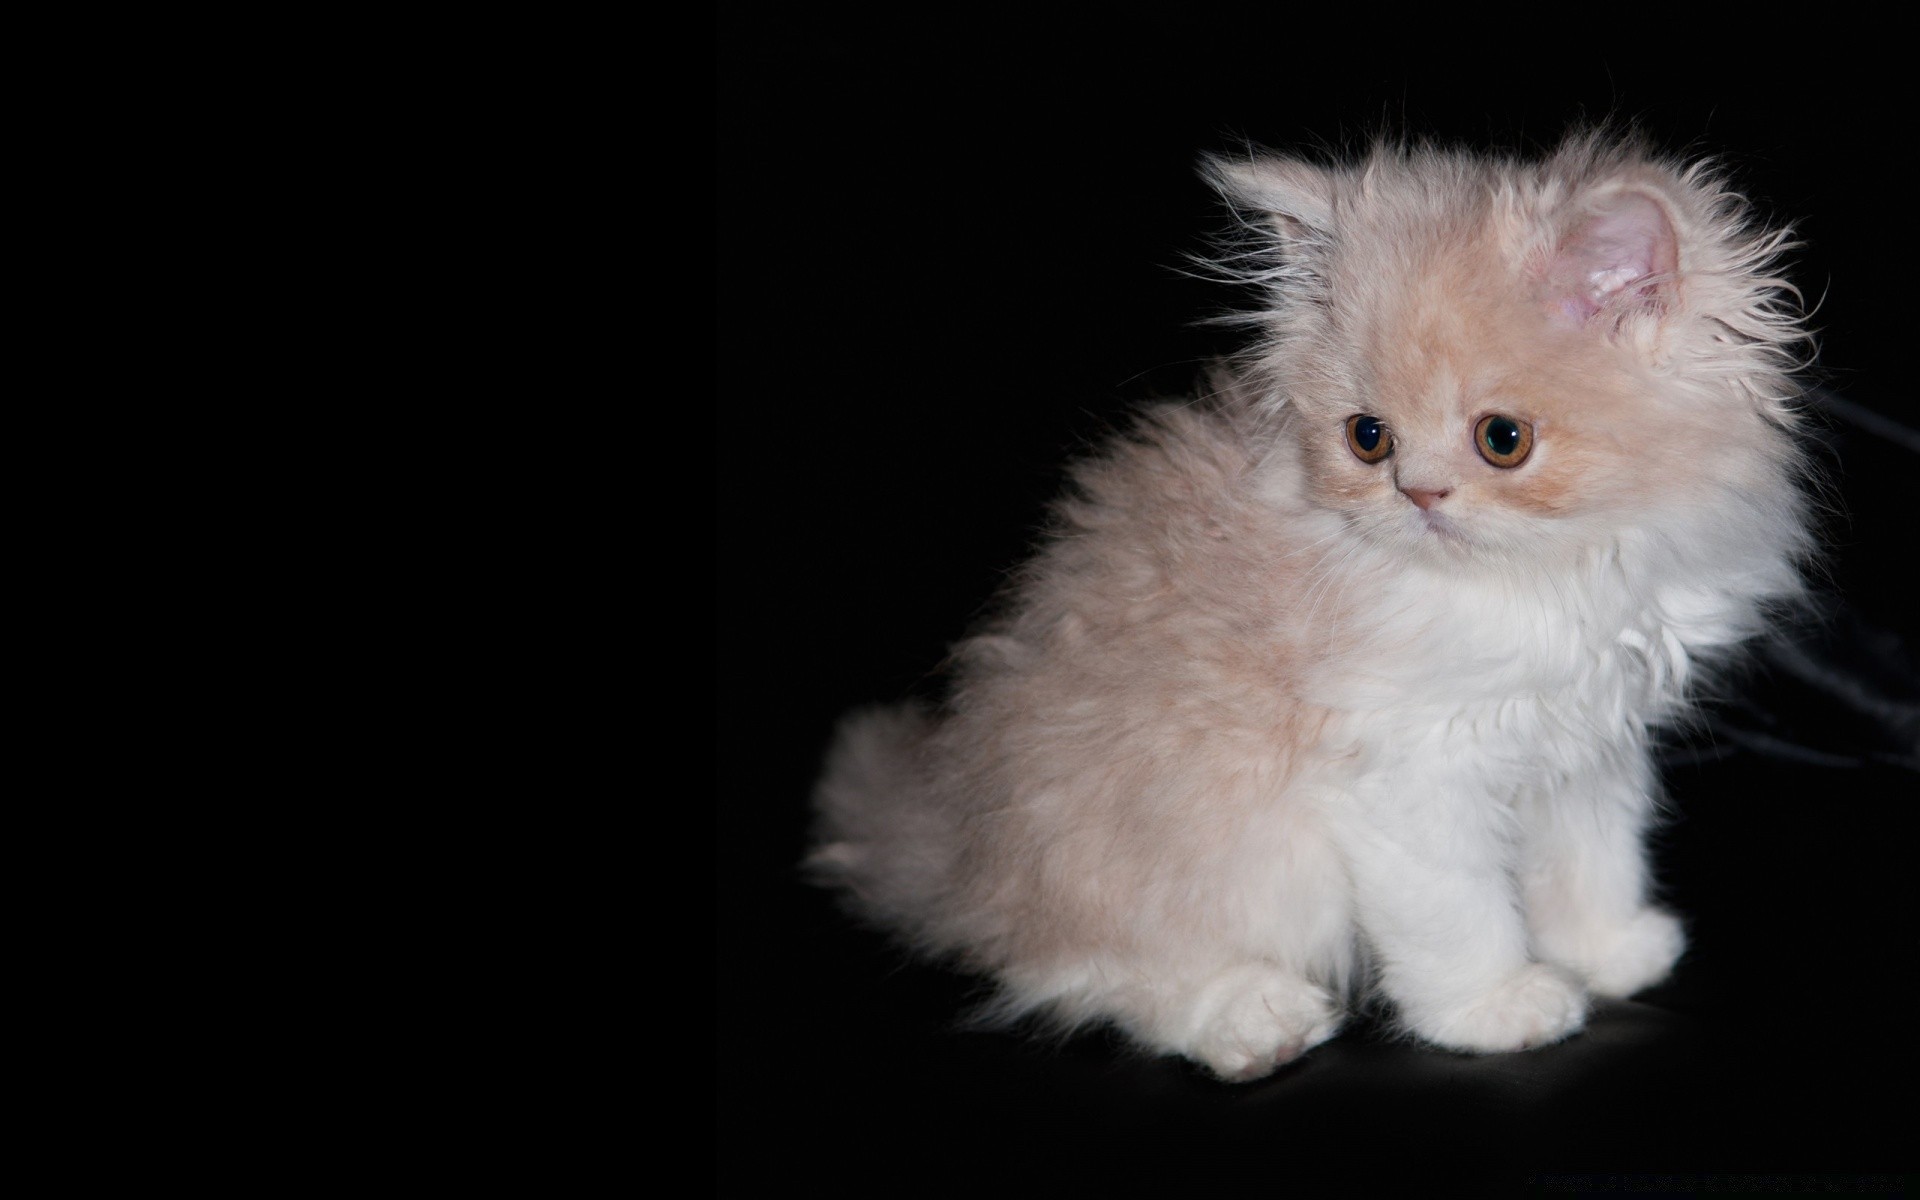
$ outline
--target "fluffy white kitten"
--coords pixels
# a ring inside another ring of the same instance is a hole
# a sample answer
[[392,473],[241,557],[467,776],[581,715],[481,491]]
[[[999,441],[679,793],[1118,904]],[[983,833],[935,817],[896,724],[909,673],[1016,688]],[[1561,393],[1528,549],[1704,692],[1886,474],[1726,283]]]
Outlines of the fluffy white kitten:
[[1589,135],[1536,164],[1396,147],[1333,166],[1280,157],[1209,163],[1209,173],[1260,239],[1232,263],[1271,292],[1258,351],[1215,377],[1205,401],[1150,410],[1131,434],[1077,467],[1048,541],[1016,581],[999,620],[958,647],[952,698],[938,714],[905,707],[857,713],[844,724],[818,791],[819,840],[809,864],[875,921],[998,980],[1001,1015],[1111,1022],[1153,1051],[1185,1055],[1231,1081],[1260,1077],[1338,1031],[1344,1005],[1377,988],[1413,1035],[1457,1051],[1513,1051],[1559,1040],[1581,1028],[1591,996],[1625,996],[1666,978],[1685,945],[1679,921],[1650,904],[1644,834],[1658,794],[1649,731],[1681,714],[1688,683],[1801,592],[1796,564],[1807,547],[1785,348],[1803,336],[1770,268],[1784,235],[1759,231],[1712,174]]

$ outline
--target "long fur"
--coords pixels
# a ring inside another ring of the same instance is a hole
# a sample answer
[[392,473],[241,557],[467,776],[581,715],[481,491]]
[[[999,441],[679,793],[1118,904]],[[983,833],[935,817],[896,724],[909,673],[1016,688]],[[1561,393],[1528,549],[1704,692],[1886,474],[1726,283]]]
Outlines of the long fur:
[[[1651,905],[1643,834],[1659,797],[1647,749],[1657,727],[1683,717],[1698,682],[1800,595],[1807,536],[1790,375],[1803,332],[1775,264],[1787,234],[1758,228],[1712,168],[1665,162],[1631,143],[1588,134],[1534,163],[1391,145],[1345,163],[1258,156],[1206,166],[1240,219],[1242,238],[1221,268],[1269,295],[1254,351],[1215,373],[1202,400],[1148,410],[1131,432],[1077,466],[1043,548],[1012,584],[999,617],[957,647],[950,698],[940,712],[878,708],[847,719],[819,787],[815,873],[917,949],[957,959],[999,982],[998,1015],[1113,1023],[1150,1050],[1187,1055],[1227,1079],[1255,1078],[1334,1033],[1346,1008],[1376,991],[1416,1037],[1464,1051],[1520,1050],[1578,1030],[1590,995],[1624,995],[1664,978],[1685,945],[1678,920]],[[1528,460],[1501,470],[1475,450],[1475,421],[1492,412],[1525,421],[1536,437]],[[1346,442],[1346,421],[1361,413],[1391,429],[1392,457],[1365,463]]]

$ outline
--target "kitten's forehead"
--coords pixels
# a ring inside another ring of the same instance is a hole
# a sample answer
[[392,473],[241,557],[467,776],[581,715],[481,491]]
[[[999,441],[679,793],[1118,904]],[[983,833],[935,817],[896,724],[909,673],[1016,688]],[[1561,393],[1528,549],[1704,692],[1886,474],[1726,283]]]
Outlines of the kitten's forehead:
[[[1342,315],[1341,332],[1355,361],[1367,364],[1365,389],[1378,405],[1407,422],[1471,413],[1498,399],[1512,404],[1534,399],[1542,410],[1555,406],[1551,399],[1618,375],[1623,364],[1593,337],[1552,325],[1514,247],[1485,209],[1474,224],[1461,219],[1421,229],[1402,226],[1397,242],[1341,265],[1348,292],[1357,302]],[[1366,257],[1397,259],[1397,273],[1382,269],[1387,264]]]

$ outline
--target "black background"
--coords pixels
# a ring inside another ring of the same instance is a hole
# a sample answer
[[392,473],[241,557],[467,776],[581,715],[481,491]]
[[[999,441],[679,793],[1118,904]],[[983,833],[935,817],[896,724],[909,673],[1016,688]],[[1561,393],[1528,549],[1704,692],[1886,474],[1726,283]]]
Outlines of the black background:
[[717,15],[717,1160],[726,1194],[804,1187],[856,1194],[928,1194],[964,1182],[1018,1195],[1086,1182],[1109,1192],[1230,1181],[1306,1194],[1365,1192],[1387,1183],[1600,1191],[1776,1182],[1862,1185],[1910,1166],[1914,930],[1909,864],[1920,775],[1897,760],[1914,752],[1913,492],[1920,455],[1829,409],[1814,435],[1837,502],[1825,523],[1826,618],[1789,639],[1667,764],[1675,815],[1658,844],[1661,875],[1694,940],[1675,983],[1602,1010],[1579,1039],[1531,1054],[1474,1060],[1393,1042],[1366,1022],[1264,1083],[1230,1089],[1177,1060],[1140,1059],[1098,1034],[1057,1046],[959,1027],[973,982],[903,959],[798,881],[808,792],[835,719],[851,706],[936,690],[932,670],[1029,545],[1065,461],[1155,395],[1177,394],[1234,336],[1195,322],[1241,299],[1181,271],[1223,216],[1194,173],[1202,150],[1356,144],[1381,129],[1482,146],[1540,148],[1578,120],[1630,121],[1669,150],[1724,155],[1761,211],[1800,230],[1793,277],[1818,308],[1819,382],[1861,408],[1920,428],[1909,385],[1913,213],[1907,197],[1906,111],[1871,30],[1682,35],[1664,14],[1581,12],[1581,28],[1489,50],[1493,29],[1407,30],[1384,14],[1314,21],[1275,8],[1161,17],[1012,17],[921,9],[887,20],[724,4]]

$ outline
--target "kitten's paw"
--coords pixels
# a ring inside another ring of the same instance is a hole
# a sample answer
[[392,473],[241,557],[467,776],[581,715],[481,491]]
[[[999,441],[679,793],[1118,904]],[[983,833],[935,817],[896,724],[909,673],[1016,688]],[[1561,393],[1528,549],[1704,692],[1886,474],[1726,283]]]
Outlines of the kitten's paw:
[[1342,1019],[1329,993],[1304,979],[1270,967],[1248,967],[1223,975],[1202,991],[1195,1032],[1179,1052],[1203,1065],[1226,1082],[1244,1082],[1260,1078],[1335,1035]]
[[1585,940],[1584,944],[1564,954],[1547,953],[1549,957],[1584,976],[1593,995],[1611,998],[1623,998],[1665,980],[1686,947],[1686,938],[1680,922],[1669,914],[1646,907],[1629,919]]
[[1594,995],[1620,999],[1653,986],[1671,973],[1686,947],[1686,933],[1678,921],[1656,908],[1644,908],[1618,924],[1582,927],[1577,937],[1539,937],[1537,946],[1541,956],[1583,978]]
[[1442,1047],[1478,1053],[1491,1053],[1524,1050],[1558,1041],[1582,1028],[1587,1010],[1587,996],[1580,986],[1556,968],[1532,963],[1499,985],[1468,1003],[1442,1012],[1415,1025],[1416,1033]]

